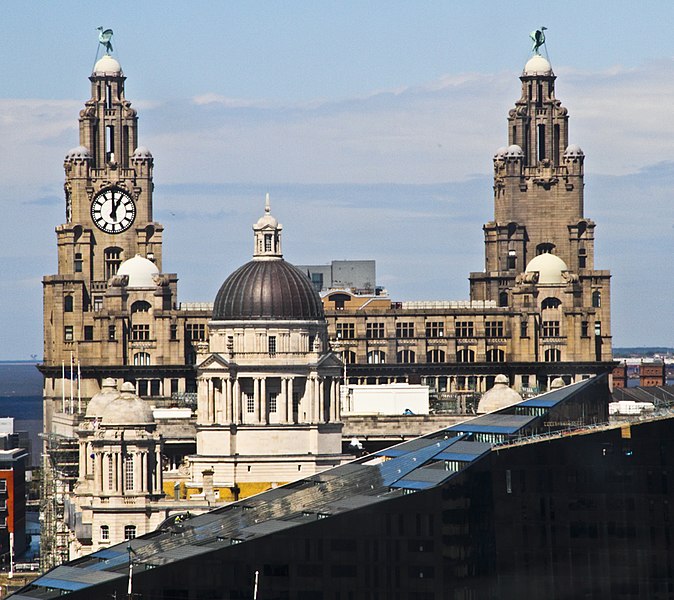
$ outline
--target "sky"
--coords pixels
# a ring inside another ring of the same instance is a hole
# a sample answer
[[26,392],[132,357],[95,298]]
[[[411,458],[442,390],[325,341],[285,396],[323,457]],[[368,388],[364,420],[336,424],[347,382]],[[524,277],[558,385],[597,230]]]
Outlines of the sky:
[[65,219],[63,156],[78,143],[78,113],[90,94],[89,77],[98,51],[96,26],[114,29],[113,48],[126,76],[126,96],[139,112],[139,139],[155,156],[155,218],[165,226],[163,271],[178,273],[180,301],[212,301],[225,277],[252,256],[252,225],[262,213],[265,192],[271,193],[272,212],[284,226],[284,257],[295,264],[321,264],[336,259],[375,259],[378,280],[395,300],[468,299],[468,273],[484,269],[482,225],[493,217],[492,156],[506,141],[506,117],[520,94],[519,75],[532,50],[528,32],[546,25],[546,52],[557,76],[556,95],[570,111],[570,142],[581,146],[586,156],[585,215],[597,222],[595,266],[612,272],[612,329],[614,346],[674,346],[674,36],[674,2],[477,2],[366,0],[259,2],[47,2],[4,0],[0,39],[0,361],[42,356],[42,276],[57,272],[55,227]]

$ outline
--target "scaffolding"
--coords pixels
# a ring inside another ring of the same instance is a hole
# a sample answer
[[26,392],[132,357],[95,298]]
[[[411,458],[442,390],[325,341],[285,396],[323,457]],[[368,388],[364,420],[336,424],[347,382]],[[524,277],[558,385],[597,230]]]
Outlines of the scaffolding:
[[75,439],[52,433],[44,433],[43,438],[43,474],[40,507],[41,533],[40,546],[40,571],[44,572],[69,560],[70,533],[65,512],[65,499],[67,494],[72,491],[78,475],[78,447]]

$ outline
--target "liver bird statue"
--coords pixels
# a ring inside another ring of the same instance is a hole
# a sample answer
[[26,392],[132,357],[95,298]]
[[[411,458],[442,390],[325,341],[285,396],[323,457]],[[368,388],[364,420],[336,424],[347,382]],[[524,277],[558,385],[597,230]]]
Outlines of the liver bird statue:
[[533,43],[532,51],[536,54],[540,54],[539,49],[545,42],[545,36],[544,31],[548,29],[544,26],[530,33],[530,38],[532,39]]
[[106,54],[110,54],[113,50],[111,39],[113,35],[113,29],[105,29],[105,31],[101,25],[96,29],[100,32],[98,38],[100,44],[104,46]]

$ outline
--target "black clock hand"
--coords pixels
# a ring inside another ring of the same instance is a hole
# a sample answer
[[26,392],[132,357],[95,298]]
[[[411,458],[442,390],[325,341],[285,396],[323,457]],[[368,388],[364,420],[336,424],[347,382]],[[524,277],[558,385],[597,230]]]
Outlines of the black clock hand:
[[111,216],[112,219],[116,221],[117,219],[117,209],[121,203],[121,198],[115,201],[113,197],[112,205]]

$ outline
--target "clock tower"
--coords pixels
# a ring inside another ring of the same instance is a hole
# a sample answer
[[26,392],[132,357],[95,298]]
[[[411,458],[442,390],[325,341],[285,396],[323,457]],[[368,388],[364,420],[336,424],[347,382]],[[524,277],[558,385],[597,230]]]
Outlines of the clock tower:
[[[152,204],[153,190],[153,157],[147,148],[138,145],[138,115],[124,95],[125,76],[118,61],[107,53],[96,62],[91,77],[91,95],[79,116],[79,145],[68,152],[65,158],[65,222],[56,227],[58,264],[58,274],[44,276],[44,348],[45,398],[57,399],[72,395],[68,389],[71,365],[90,372],[95,366],[133,364],[129,357],[127,325],[117,319],[126,305],[117,301],[120,287],[115,278],[122,263],[139,255],[160,274],[162,267],[162,225],[153,220]],[[175,307],[176,277],[162,276],[164,282],[151,295],[159,297],[159,307],[166,310]],[[79,393],[87,398],[97,391],[98,382],[91,390],[85,390],[87,376],[82,376]],[[45,410],[45,419],[49,420],[50,410]]]

